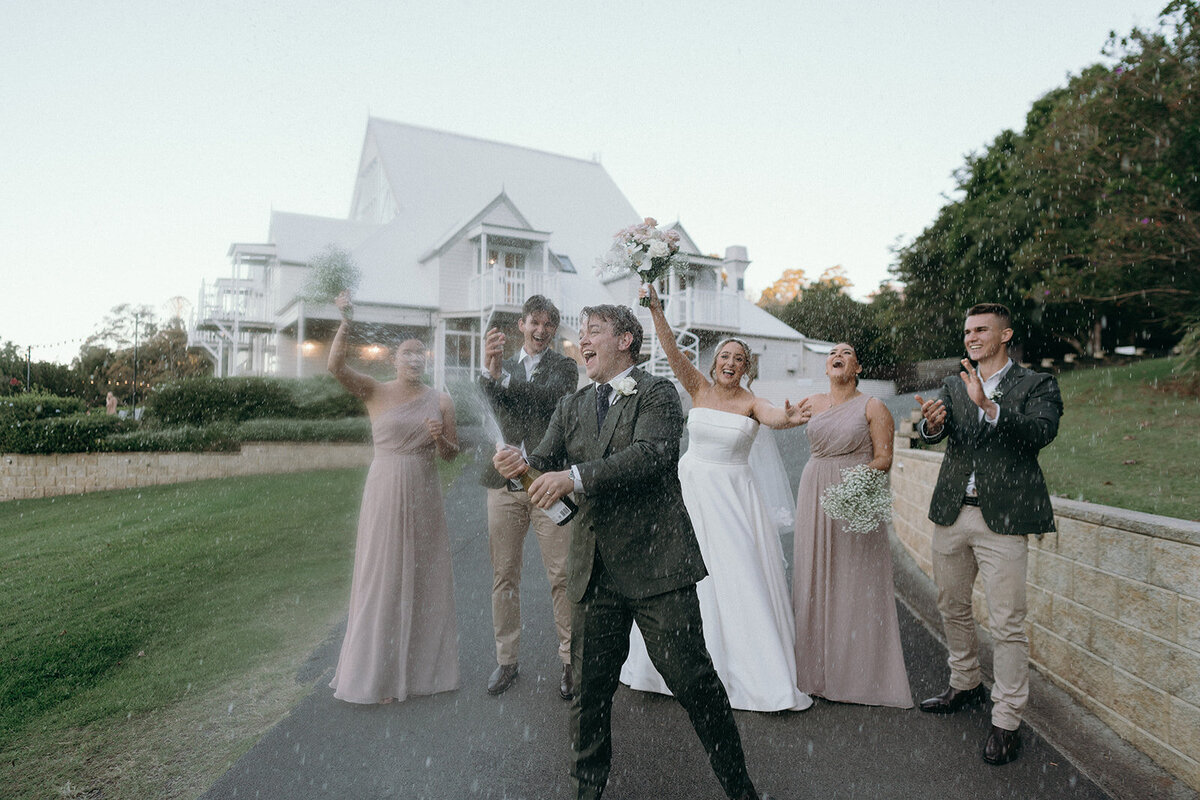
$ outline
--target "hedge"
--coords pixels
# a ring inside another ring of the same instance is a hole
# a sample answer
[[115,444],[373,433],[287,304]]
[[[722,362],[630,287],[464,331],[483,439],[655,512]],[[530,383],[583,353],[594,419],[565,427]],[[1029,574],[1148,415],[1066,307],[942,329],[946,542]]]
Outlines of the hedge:
[[82,398],[72,397],[63,397],[47,394],[28,393],[7,396],[0,400],[0,423],[11,421],[26,421],[67,416],[86,412],[86,403]]
[[110,435],[133,429],[137,424],[131,420],[123,420],[116,416],[76,414],[68,417],[30,420],[6,420],[0,423],[0,452],[28,454],[71,453],[104,451],[110,449],[105,442]]
[[201,426],[215,422],[241,422],[254,419],[276,418],[327,419],[362,415],[366,412],[362,401],[351,395],[329,375],[301,380],[251,377],[239,378],[193,378],[161,384],[147,396],[147,421],[161,426],[186,425]]
[[264,419],[244,422],[237,425],[236,436],[240,441],[339,442],[353,442],[368,443],[372,441],[370,421],[365,418],[357,417],[329,420]]
[[146,429],[111,435],[105,439],[103,449],[114,452],[148,451],[167,452],[237,452],[240,448],[240,442],[232,433],[231,427],[227,424],[218,424],[200,428],[192,426],[182,426],[166,429]]

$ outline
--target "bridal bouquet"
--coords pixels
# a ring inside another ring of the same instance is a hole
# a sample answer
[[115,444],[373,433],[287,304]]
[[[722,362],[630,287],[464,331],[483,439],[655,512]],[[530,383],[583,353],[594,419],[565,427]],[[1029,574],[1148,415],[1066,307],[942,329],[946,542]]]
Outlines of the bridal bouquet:
[[[603,258],[597,260],[595,271],[599,277],[612,277],[626,271],[632,271],[642,283],[650,283],[663,277],[670,272],[684,269],[688,267],[687,257],[679,252],[679,234],[675,231],[662,231],[657,228],[657,220],[647,217],[642,223],[625,228],[614,234],[614,241],[610,249]],[[642,298],[642,305],[649,305],[649,298]]]
[[827,488],[820,497],[820,504],[827,515],[833,519],[843,521],[848,530],[858,533],[870,532],[890,519],[892,511],[892,500],[888,485],[886,472],[861,464],[841,470],[842,481]]

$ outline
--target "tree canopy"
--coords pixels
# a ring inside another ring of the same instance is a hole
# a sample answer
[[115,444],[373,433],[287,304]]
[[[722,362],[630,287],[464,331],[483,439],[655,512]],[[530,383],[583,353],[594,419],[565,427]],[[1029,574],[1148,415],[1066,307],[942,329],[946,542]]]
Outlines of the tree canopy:
[[962,312],[974,302],[999,301],[1012,307],[1026,357],[1059,355],[1066,352],[1098,355],[1122,344],[1167,350],[1195,320],[1200,303],[1200,226],[1200,6],[1193,0],[1175,0],[1163,10],[1158,31],[1135,30],[1125,37],[1113,36],[1103,51],[1111,63],[1092,66],[1032,104],[1023,132],[1004,131],[981,153],[971,155],[955,176],[959,196],[942,208],[934,222],[910,244],[899,249],[893,272],[904,284],[904,312],[900,316],[901,337],[915,356],[936,357],[958,349]]

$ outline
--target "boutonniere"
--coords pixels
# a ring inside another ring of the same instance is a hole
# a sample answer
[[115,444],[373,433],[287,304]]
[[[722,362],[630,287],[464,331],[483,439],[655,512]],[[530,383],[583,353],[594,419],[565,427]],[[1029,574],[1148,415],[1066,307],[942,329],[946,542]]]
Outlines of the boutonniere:
[[997,403],[1003,398],[1003,391],[995,390],[987,397],[991,401]]
[[627,376],[617,381],[614,387],[615,391],[621,396],[630,396],[636,394],[637,390],[636,383],[632,377]]

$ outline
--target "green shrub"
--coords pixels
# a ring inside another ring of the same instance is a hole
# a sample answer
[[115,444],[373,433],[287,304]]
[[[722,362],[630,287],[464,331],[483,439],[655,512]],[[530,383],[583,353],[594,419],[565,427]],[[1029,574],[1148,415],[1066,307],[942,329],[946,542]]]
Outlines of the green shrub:
[[330,375],[320,375],[302,379],[280,379],[279,382],[290,392],[296,408],[296,417],[303,419],[340,419],[346,417],[361,417],[366,415],[365,405],[362,400],[351,394]]
[[198,377],[161,384],[147,398],[147,422],[157,426],[166,427],[186,424],[196,426],[221,421],[236,422],[268,418],[333,419],[365,415],[365,407],[362,401],[349,393],[330,376],[317,376],[307,379]]
[[76,414],[71,416],[57,418],[26,420],[13,419],[0,421],[0,452],[27,454],[74,453],[107,450],[106,439],[112,434],[133,429],[137,424],[131,420],[123,420],[116,416]]
[[262,378],[227,378],[197,377],[162,384],[147,396],[148,415],[160,426],[190,425],[199,426],[221,421],[238,422],[250,419],[269,417],[290,417],[295,415],[297,410],[291,394],[280,381]]
[[325,420],[267,419],[246,421],[237,425],[236,436],[241,441],[288,442],[371,442],[371,428],[369,420],[363,417],[347,417],[340,419]]
[[86,412],[86,402],[80,398],[55,396],[51,394],[35,393],[24,393],[5,396],[0,402],[0,421],[18,420],[22,421],[60,417]]
[[218,423],[200,428],[188,425],[171,428],[138,430],[110,435],[103,441],[103,449],[115,452],[235,452],[241,448],[230,424]]
[[481,424],[482,419],[482,408],[486,407],[486,402],[478,386],[475,382],[467,380],[448,382],[446,390],[454,402],[456,423],[458,427]]

